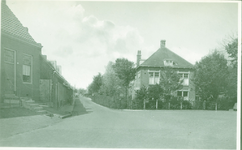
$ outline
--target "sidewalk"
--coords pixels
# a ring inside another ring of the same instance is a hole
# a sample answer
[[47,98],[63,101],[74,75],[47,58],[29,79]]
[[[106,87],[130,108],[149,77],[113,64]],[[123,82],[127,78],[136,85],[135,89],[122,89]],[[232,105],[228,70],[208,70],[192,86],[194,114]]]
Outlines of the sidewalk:
[[48,115],[51,116],[53,114],[58,116],[63,119],[71,116],[80,115],[86,113],[86,110],[83,105],[80,101],[80,97],[76,97],[73,104],[72,105],[68,104],[70,105],[65,105],[59,108],[60,109],[48,108],[49,107],[43,109],[47,110],[50,113],[52,113]]
[[51,117],[52,115],[56,115],[60,118],[63,118],[71,116],[74,106],[75,105],[65,105],[59,108],[59,109],[47,107],[43,109],[48,111],[48,114],[47,115]]
[[[23,112],[26,113],[26,116],[16,116],[16,115],[12,117],[2,118],[0,120],[0,140],[14,135],[19,134],[26,132],[32,132],[30,131],[50,126],[56,123],[61,122],[63,118],[73,116],[79,115],[87,113],[85,109],[80,101],[79,96],[77,99],[76,97],[74,104],[72,105],[66,105],[57,110],[53,108],[46,108],[46,109],[49,113],[49,115],[38,115],[33,112],[29,113],[27,109]],[[27,111],[28,113],[24,112]],[[19,108],[22,109],[24,108]]]
[[0,139],[6,138],[16,134],[20,134],[26,132],[30,132],[37,129],[46,127],[61,121],[61,119],[56,116],[52,117],[53,118],[43,115],[36,115],[34,116],[28,116],[20,117],[8,118],[0,119]]

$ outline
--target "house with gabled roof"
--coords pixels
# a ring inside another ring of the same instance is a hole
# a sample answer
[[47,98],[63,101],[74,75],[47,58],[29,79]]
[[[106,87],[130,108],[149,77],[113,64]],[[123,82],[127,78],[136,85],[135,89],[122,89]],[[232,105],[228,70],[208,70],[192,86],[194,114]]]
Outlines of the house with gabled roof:
[[37,43],[29,33],[28,28],[23,26],[19,20],[9,8],[6,4],[6,0],[1,0],[1,40],[0,63],[0,95],[1,109],[5,104],[5,100],[7,104],[18,101],[21,105],[21,99],[30,99],[36,102],[48,104],[50,107],[58,108],[68,103],[72,103],[73,97],[73,88],[64,78],[61,74],[61,68],[55,62],[51,63],[51,62],[47,60],[47,56],[43,56],[41,51],[42,47],[41,43]]
[[141,59],[141,51],[139,50],[137,54],[136,71],[136,75],[133,87],[132,97],[134,98],[135,96],[135,91],[140,89],[143,86],[149,87],[151,85],[159,84],[160,80],[160,76],[162,72],[167,67],[171,68],[177,71],[177,72],[181,77],[183,79],[182,88],[174,93],[177,96],[183,97],[184,99],[189,101],[193,103],[195,99],[195,87],[191,79],[192,79],[194,70],[193,65],[181,57],[170,50],[165,46],[166,41],[161,39],[160,44],[160,48],[155,52],[147,59]]
[[38,44],[29,33],[28,28],[23,26],[22,24],[9,8],[6,4],[5,0],[1,1],[1,84],[0,91],[1,99],[10,95],[19,97],[23,97],[27,96],[35,99],[39,99],[39,83],[40,73],[39,75],[40,69],[39,65],[40,63],[39,59],[41,52],[42,46],[39,42]]

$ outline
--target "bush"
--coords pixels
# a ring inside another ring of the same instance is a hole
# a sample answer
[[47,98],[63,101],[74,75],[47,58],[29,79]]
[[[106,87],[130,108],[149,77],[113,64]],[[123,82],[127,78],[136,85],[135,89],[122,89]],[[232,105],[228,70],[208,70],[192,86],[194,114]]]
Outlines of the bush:
[[192,104],[188,101],[183,101],[182,104],[182,109],[191,109],[192,108]]
[[153,109],[151,110],[156,109],[156,101],[154,100],[149,100],[148,104],[147,102],[146,105],[146,109]]

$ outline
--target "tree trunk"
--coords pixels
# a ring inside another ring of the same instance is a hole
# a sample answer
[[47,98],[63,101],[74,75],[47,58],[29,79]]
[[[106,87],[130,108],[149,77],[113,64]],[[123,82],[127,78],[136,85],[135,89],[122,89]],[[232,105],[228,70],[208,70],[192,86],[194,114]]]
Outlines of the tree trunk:
[[217,111],[217,101],[215,104],[215,111]]
[[144,98],[144,107],[142,108],[146,109],[146,102]]
[[168,109],[170,109],[170,101],[168,104]]
[[206,101],[204,101],[203,104],[203,109],[206,110]]
[[180,107],[181,111],[183,107],[182,105],[182,102],[179,104],[181,104]]
[[127,105],[129,105],[128,98],[128,87],[125,87],[125,91],[126,101],[126,108],[131,107]]
[[158,100],[156,100],[156,109],[158,109]]

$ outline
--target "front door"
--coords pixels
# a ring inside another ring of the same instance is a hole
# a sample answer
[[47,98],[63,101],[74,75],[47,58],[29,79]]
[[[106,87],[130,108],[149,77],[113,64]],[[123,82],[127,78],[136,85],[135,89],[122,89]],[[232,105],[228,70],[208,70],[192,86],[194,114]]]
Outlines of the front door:
[[5,78],[4,81],[5,79],[4,88],[3,86],[5,93],[6,94],[16,94],[16,70],[15,66],[16,62],[15,64],[16,56],[15,51],[11,50],[9,50],[5,49],[4,52],[4,74]]

